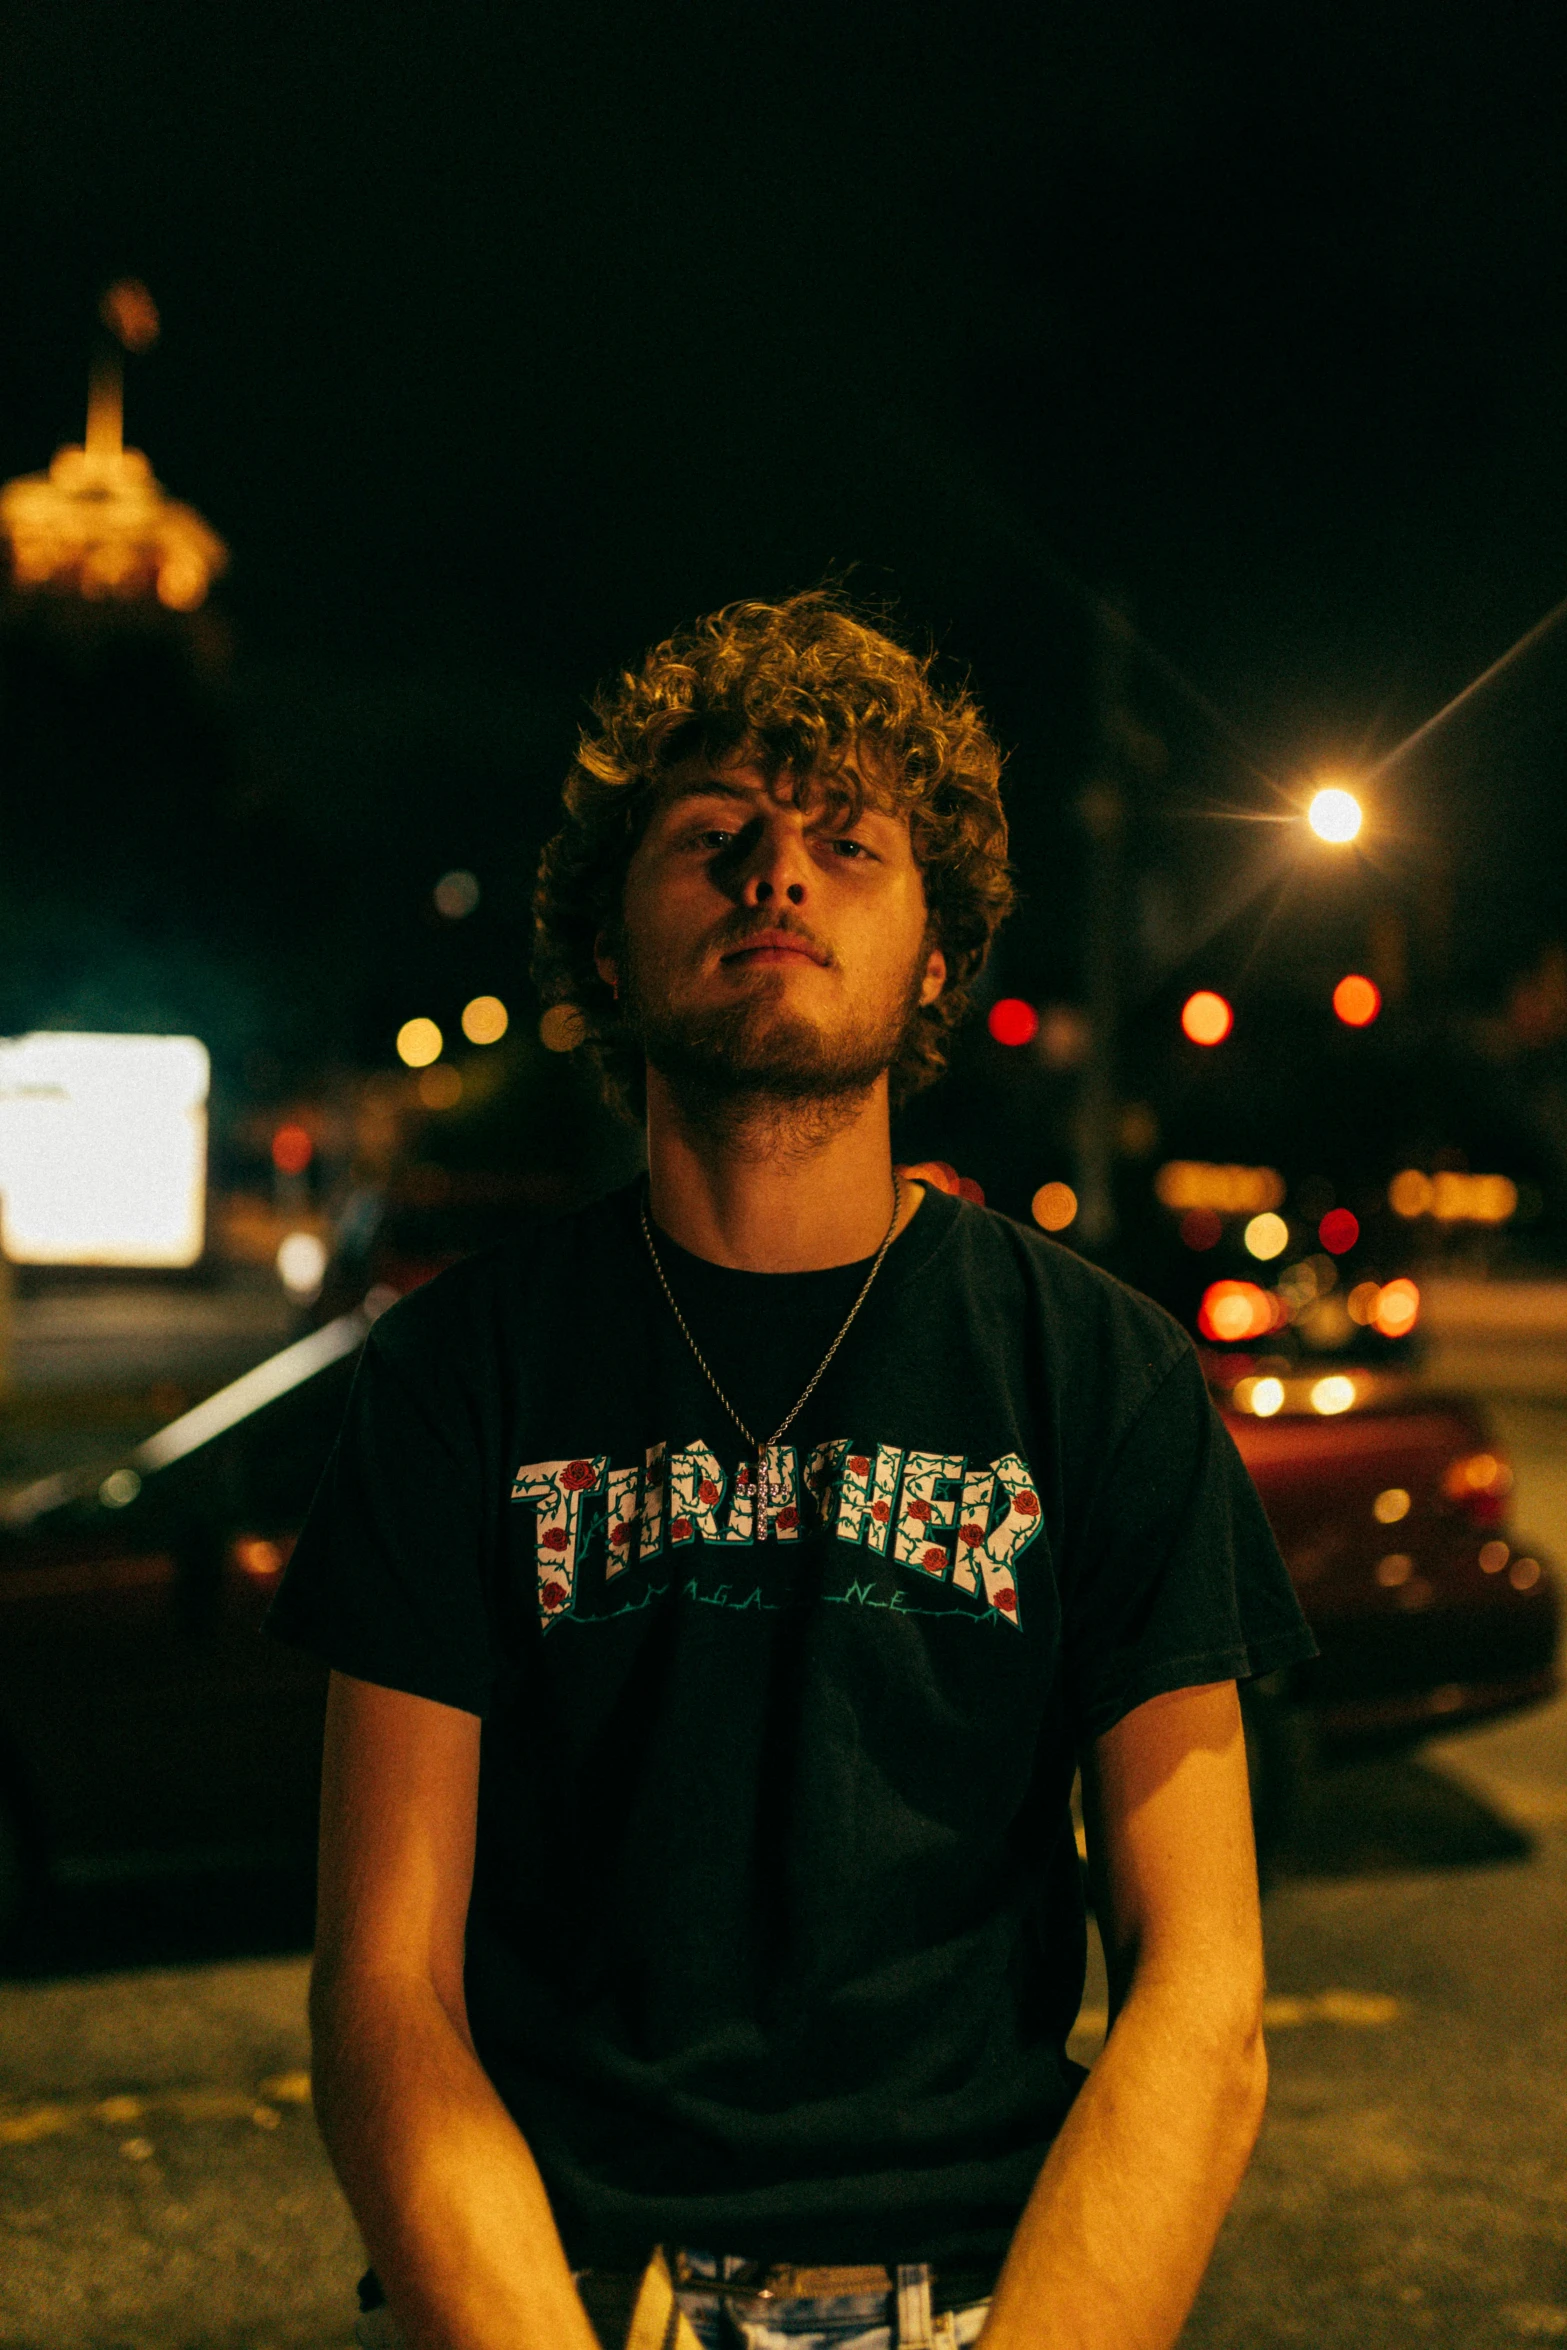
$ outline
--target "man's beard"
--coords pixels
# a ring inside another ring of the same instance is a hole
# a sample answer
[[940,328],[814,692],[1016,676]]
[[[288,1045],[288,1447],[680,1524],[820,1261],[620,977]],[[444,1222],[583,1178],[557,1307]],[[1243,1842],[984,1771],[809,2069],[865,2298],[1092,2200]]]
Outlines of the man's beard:
[[656,962],[642,968],[627,940],[622,952],[620,1009],[625,1032],[664,1079],[680,1110],[694,1124],[733,1135],[752,1128],[819,1139],[842,1123],[897,1058],[918,1016],[928,949],[924,943],[905,981],[840,1029],[825,1028],[786,1009],[783,987],[762,986],[727,1004],[690,1008],[673,1001],[666,973]]

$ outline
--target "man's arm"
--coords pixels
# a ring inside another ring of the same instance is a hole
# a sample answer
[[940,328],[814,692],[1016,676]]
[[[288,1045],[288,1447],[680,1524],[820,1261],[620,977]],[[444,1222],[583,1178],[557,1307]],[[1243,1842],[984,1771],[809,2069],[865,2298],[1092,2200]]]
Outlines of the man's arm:
[[464,1939],[474,1860],[480,1721],[471,1713],[333,1673],[328,1704],[323,1776],[317,1939],[310,2000],[315,2107],[324,2140],[394,2313],[415,2350],[597,2350],[532,2156],[474,2053],[463,1990]]
[[1243,1734],[1233,1681],[1156,1696],[1124,1718],[1084,1758],[1084,1809],[1095,1898],[1110,1980],[1111,2033],[1041,2172],[1017,2229],[981,2341],[986,2350],[1169,2350],[1181,2329],[1260,2129],[1267,2085],[1262,2033],[1263,1957]]

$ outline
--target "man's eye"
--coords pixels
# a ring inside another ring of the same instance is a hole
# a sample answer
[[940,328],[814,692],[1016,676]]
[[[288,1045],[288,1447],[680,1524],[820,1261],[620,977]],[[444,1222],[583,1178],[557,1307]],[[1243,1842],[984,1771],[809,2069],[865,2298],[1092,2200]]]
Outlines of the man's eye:
[[847,836],[840,836],[831,840],[829,844],[832,850],[847,861],[861,861],[871,857],[873,853],[864,843]]

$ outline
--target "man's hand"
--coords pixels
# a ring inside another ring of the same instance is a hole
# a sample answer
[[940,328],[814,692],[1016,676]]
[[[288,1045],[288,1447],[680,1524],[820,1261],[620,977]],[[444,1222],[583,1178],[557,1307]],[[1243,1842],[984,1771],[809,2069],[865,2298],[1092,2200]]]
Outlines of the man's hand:
[[1263,1957],[1243,1734],[1235,1685],[1226,1681],[1155,1697],[1126,1716],[1083,1757],[1084,1805],[1090,1868],[1112,1992],[1110,2036],[1047,2159],[1015,2235],[980,2344],[992,2350],[1168,2350],[1179,2334],[1260,2129],[1267,2084],[1261,2028]]
[[470,1713],[332,1673],[324,1757],[316,1956],[311,1985],[314,2097],[322,2134],[396,2318],[414,2350],[597,2350],[532,2156],[474,2053],[463,1992],[464,1938],[474,1859],[480,1721]]

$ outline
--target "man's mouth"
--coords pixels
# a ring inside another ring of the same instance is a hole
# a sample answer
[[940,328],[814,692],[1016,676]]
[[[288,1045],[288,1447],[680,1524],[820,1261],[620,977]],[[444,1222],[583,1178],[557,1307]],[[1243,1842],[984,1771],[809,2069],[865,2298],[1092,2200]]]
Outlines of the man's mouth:
[[723,954],[719,960],[726,965],[803,961],[825,966],[827,957],[808,940],[794,933],[774,931],[754,935]]

